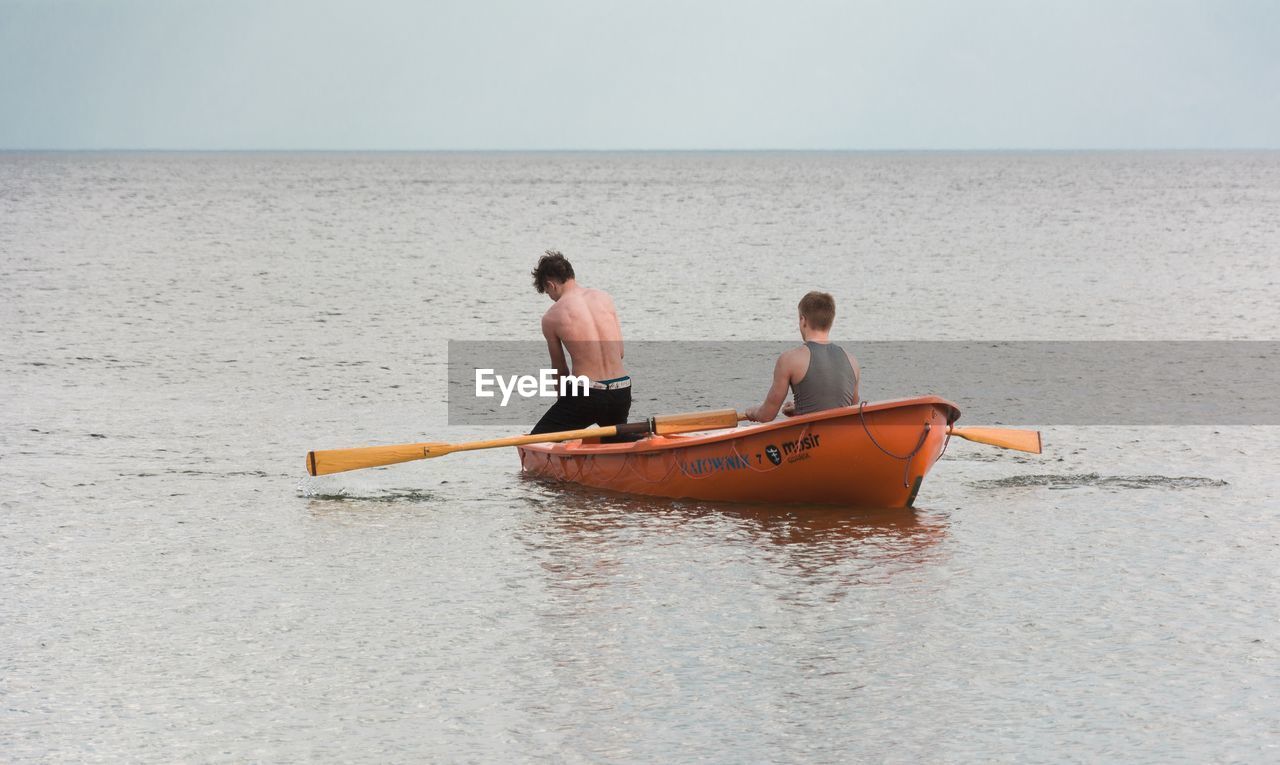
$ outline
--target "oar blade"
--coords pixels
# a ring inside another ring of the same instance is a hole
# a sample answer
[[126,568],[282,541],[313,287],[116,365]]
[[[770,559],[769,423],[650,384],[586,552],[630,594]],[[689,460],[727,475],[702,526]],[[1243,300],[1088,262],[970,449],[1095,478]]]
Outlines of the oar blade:
[[676,433],[731,428],[736,427],[740,418],[738,412],[733,409],[711,411],[669,415],[658,415],[653,418],[655,433],[661,435]]
[[971,427],[958,428],[954,427],[949,431],[953,435],[971,441],[1008,449],[1038,454],[1042,453],[1042,444],[1040,431],[999,428]]
[[408,444],[315,451],[309,452],[307,456],[307,468],[310,475],[317,476],[365,468],[375,467],[440,456],[448,452],[448,443],[418,443]]

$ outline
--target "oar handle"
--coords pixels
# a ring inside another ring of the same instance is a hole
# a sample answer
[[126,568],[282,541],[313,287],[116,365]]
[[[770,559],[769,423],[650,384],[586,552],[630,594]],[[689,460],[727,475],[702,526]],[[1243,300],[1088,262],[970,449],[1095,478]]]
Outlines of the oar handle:
[[651,432],[661,435],[670,433],[689,432],[699,430],[710,430],[730,428],[736,427],[738,422],[745,417],[732,408],[713,411],[671,415],[660,415],[650,418],[652,425]]

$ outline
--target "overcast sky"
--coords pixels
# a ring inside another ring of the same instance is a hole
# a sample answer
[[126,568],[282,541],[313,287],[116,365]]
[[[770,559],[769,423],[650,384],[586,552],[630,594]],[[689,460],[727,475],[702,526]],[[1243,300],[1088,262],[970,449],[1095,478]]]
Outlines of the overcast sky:
[[0,148],[313,149],[793,149],[1280,148],[1280,0],[736,0],[366,0],[340,3],[317,0],[0,0]]

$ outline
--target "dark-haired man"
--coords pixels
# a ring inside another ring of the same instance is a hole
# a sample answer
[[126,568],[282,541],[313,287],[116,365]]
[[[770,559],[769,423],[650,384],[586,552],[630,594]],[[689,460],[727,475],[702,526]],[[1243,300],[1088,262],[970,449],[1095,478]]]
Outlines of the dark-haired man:
[[859,400],[858,392],[860,373],[856,358],[828,339],[835,315],[835,300],[829,293],[813,291],[804,296],[798,305],[800,333],[805,345],[784,352],[776,362],[772,385],[763,403],[746,411],[746,419],[766,423],[776,417],[789,389],[794,393],[794,402],[782,410],[785,415],[790,416],[857,404]]
[[[612,298],[604,291],[581,286],[577,283],[572,265],[561,253],[548,249],[532,272],[534,286],[537,292],[547,294],[554,302],[542,318],[541,325],[553,365],[560,376],[585,376],[591,381],[589,390],[582,394],[572,387],[553,404],[531,431],[535,434],[585,428],[594,424],[603,426],[626,423],[631,403],[631,381],[623,366],[623,345],[620,324]],[[572,370],[566,360],[566,350],[572,361]]]

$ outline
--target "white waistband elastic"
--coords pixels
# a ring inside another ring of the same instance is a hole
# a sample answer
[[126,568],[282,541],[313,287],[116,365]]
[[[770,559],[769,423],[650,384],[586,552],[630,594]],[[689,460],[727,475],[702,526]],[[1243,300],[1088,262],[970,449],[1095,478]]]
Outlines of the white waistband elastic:
[[631,387],[631,381],[630,376],[606,381],[592,381],[590,385],[591,389],[602,390],[612,390],[625,389]]

